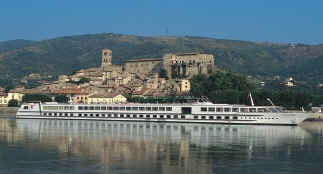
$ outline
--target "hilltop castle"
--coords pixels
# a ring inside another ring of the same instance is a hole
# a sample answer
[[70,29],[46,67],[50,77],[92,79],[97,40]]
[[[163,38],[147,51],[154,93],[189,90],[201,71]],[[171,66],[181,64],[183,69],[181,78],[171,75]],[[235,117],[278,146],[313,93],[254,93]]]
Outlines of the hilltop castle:
[[110,72],[114,71],[125,72],[132,74],[135,74],[148,77],[165,70],[168,79],[188,79],[197,74],[209,74],[215,71],[214,59],[213,55],[207,54],[201,54],[197,52],[177,54],[166,54],[162,57],[164,58],[128,60],[124,64],[120,65],[112,65],[112,51],[108,49],[104,49],[102,52],[102,62],[101,67],[103,72]]

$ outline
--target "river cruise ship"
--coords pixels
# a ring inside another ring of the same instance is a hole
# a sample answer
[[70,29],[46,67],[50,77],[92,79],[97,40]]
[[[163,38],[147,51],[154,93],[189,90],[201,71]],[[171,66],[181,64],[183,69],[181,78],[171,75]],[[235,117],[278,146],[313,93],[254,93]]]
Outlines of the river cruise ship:
[[203,123],[236,124],[255,124],[278,125],[297,125],[311,116],[311,113],[301,112],[285,112],[281,107],[275,106],[251,106],[243,105],[221,104],[215,104],[208,102],[161,104],[126,103],[124,104],[65,104],[53,102],[42,103],[40,102],[35,102],[31,103],[26,103],[22,104],[17,113],[15,118],[51,119],[84,120],[124,121],[134,121],[157,122],[182,122]]

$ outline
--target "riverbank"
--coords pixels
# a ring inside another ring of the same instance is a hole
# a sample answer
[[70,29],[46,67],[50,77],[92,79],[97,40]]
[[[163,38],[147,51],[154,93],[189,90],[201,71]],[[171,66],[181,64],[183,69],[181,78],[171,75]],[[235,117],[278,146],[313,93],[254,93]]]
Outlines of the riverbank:
[[323,121],[323,113],[313,113],[313,117],[306,120],[307,121]]
[[11,117],[15,116],[18,109],[18,107],[0,107],[0,117]]

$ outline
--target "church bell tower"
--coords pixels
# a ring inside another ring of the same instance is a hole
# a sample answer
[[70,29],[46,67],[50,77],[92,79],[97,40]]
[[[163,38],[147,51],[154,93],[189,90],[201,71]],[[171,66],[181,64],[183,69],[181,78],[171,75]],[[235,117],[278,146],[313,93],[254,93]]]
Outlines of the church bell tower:
[[108,49],[103,49],[102,52],[102,60],[101,67],[104,67],[106,65],[111,65],[112,57],[112,51]]

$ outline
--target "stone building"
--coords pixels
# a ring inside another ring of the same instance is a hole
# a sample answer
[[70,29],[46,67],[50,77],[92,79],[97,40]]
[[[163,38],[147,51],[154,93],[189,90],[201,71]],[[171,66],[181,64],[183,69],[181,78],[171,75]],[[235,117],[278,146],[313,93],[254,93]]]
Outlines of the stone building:
[[139,74],[137,75],[148,77],[160,72],[162,69],[166,70],[167,77],[170,79],[186,79],[190,78],[194,75],[201,73],[202,74],[209,74],[215,72],[214,57],[210,54],[201,54],[197,52],[177,54],[166,54],[160,59],[145,59],[129,60],[124,63],[126,64],[118,65],[114,65],[111,63],[112,59],[112,51],[108,49],[104,49],[102,52],[102,61],[101,68],[107,77],[109,73],[118,72],[126,72],[132,74]]
[[201,54],[197,52],[192,52],[194,53],[173,54],[165,54],[163,57],[163,66],[167,73],[168,78],[173,79],[188,79],[197,74],[209,74],[215,72],[214,58],[213,55],[209,54]]

